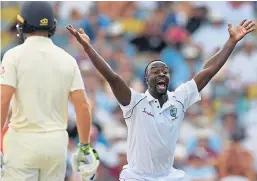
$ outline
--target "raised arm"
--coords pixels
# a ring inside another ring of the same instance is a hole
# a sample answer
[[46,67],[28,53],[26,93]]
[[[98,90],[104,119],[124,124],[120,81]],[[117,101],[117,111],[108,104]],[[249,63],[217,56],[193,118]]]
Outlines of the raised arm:
[[211,57],[204,66],[202,70],[198,74],[194,76],[194,79],[197,85],[199,92],[203,89],[214,76],[222,67],[226,62],[232,52],[238,41],[239,41],[247,34],[255,30],[256,26],[255,22],[243,20],[237,27],[233,27],[229,22],[228,27],[228,29],[230,37],[221,50]]
[[85,51],[88,55],[94,65],[97,69],[103,76],[108,82],[111,87],[112,90],[119,103],[123,105],[124,106],[128,105],[130,102],[131,96],[131,92],[129,88],[121,77],[111,69],[111,68],[106,62],[93,48],[90,44],[90,40],[89,38],[82,29],[79,29],[79,32],[70,25],[69,25],[66,27],[73,36],[75,36],[78,41],[83,47]]

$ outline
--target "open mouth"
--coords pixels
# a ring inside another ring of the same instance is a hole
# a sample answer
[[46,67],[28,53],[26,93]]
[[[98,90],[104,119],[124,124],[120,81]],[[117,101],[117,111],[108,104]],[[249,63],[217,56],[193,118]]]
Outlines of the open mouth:
[[161,90],[165,90],[166,88],[166,84],[164,80],[159,80],[157,83],[157,87]]

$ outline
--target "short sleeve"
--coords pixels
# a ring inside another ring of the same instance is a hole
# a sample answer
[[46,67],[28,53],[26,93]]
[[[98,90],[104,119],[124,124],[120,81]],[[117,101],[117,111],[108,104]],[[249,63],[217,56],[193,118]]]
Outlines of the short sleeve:
[[14,58],[11,53],[12,52],[6,52],[3,58],[1,66],[0,75],[0,84],[4,85],[8,85],[13,87],[16,88],[17,86],[17,72],[15,64]]
[[130,87],[131,93],[131,100],[129,104],[130,105],[124,106],[120,104],[119,104],[123,113],[123,115],[125,119],[131,117],[132,113],[133,113],[133,109],[135,108],[137,104],[143,100],[145,96],[144,96],[140,93],[137,92],[131,88]]
[[76,64],[73,71],[73,76],[71,85],[70,92],[77,90],[85,89],[83,80],[81,74],[81,73],[77,64],[76,62]]
[[186,109],[188,108],[195,103],[201,100],[201,97],[197,87],[196,83],[194,79],[191,80],[179,86],[175,91],[175,95],[178,100],[179,101],[183,104],[184,108],[184,111],[188,110]]

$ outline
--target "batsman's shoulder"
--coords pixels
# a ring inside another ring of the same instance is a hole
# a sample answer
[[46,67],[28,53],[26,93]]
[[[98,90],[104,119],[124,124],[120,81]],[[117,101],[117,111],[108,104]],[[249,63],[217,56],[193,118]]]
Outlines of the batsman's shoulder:
[[16,54],[20,54],[22,51],[23,45],[21,44],[22,45],[18,45],[11,48],[4,53],[4,55],[11,55],[14,54],[12,55]]
[[7,61],[10,62],[15,63],[15,61],[17,61],[19,56],[21,55],[23,51],[22,50],[23,46],[22,45],[18,45],[16,46],[12,48],[11,48],[5,52],[3,54],[3,58],[2,63],[3,61]]
[[77,62],[75,58],[65,50],[60,47],[56,46],[55,45],[55,50],[57,54],[61,55],[64,59],[64,61],[67,61],[69,63],[74,64],[72,65],[77,64]]

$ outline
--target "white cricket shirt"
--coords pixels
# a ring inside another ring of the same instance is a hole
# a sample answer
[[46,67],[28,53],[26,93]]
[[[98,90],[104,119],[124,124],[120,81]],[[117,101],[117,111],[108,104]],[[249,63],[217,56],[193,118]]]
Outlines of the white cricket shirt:
[[84,84],[76,60],[63,50],[55,45],[50,38],[36,36],[32,36],[27,38],[23,44],[15,47],[6,52],[3,58],[1,72],[1,84],[11,86],[17,88],[11,101],[12,115],[10,122],[9,127],[17,131],[36,132],[43,132],[61,130],[66,130],[67,126],[68,112],[68,96],[70,92],[80,89],[84,89]]
[[173,92],[168,92],[168,100],[161,109],[158,100],[152,97],[148,91],[144,93],[139,93],[131,89],[131,103],[127,106],[120,105],[128,128],[128,149],[127,154],[128,164],[126,167],[136,173],[142,175],[153,175],[153,176],[169,172],[173,165],[175,149],[181,123],[184,117],[184,114],[188,107],[201,99],[197,86],[193,78],[192,80],[185,83],[180,86]]

